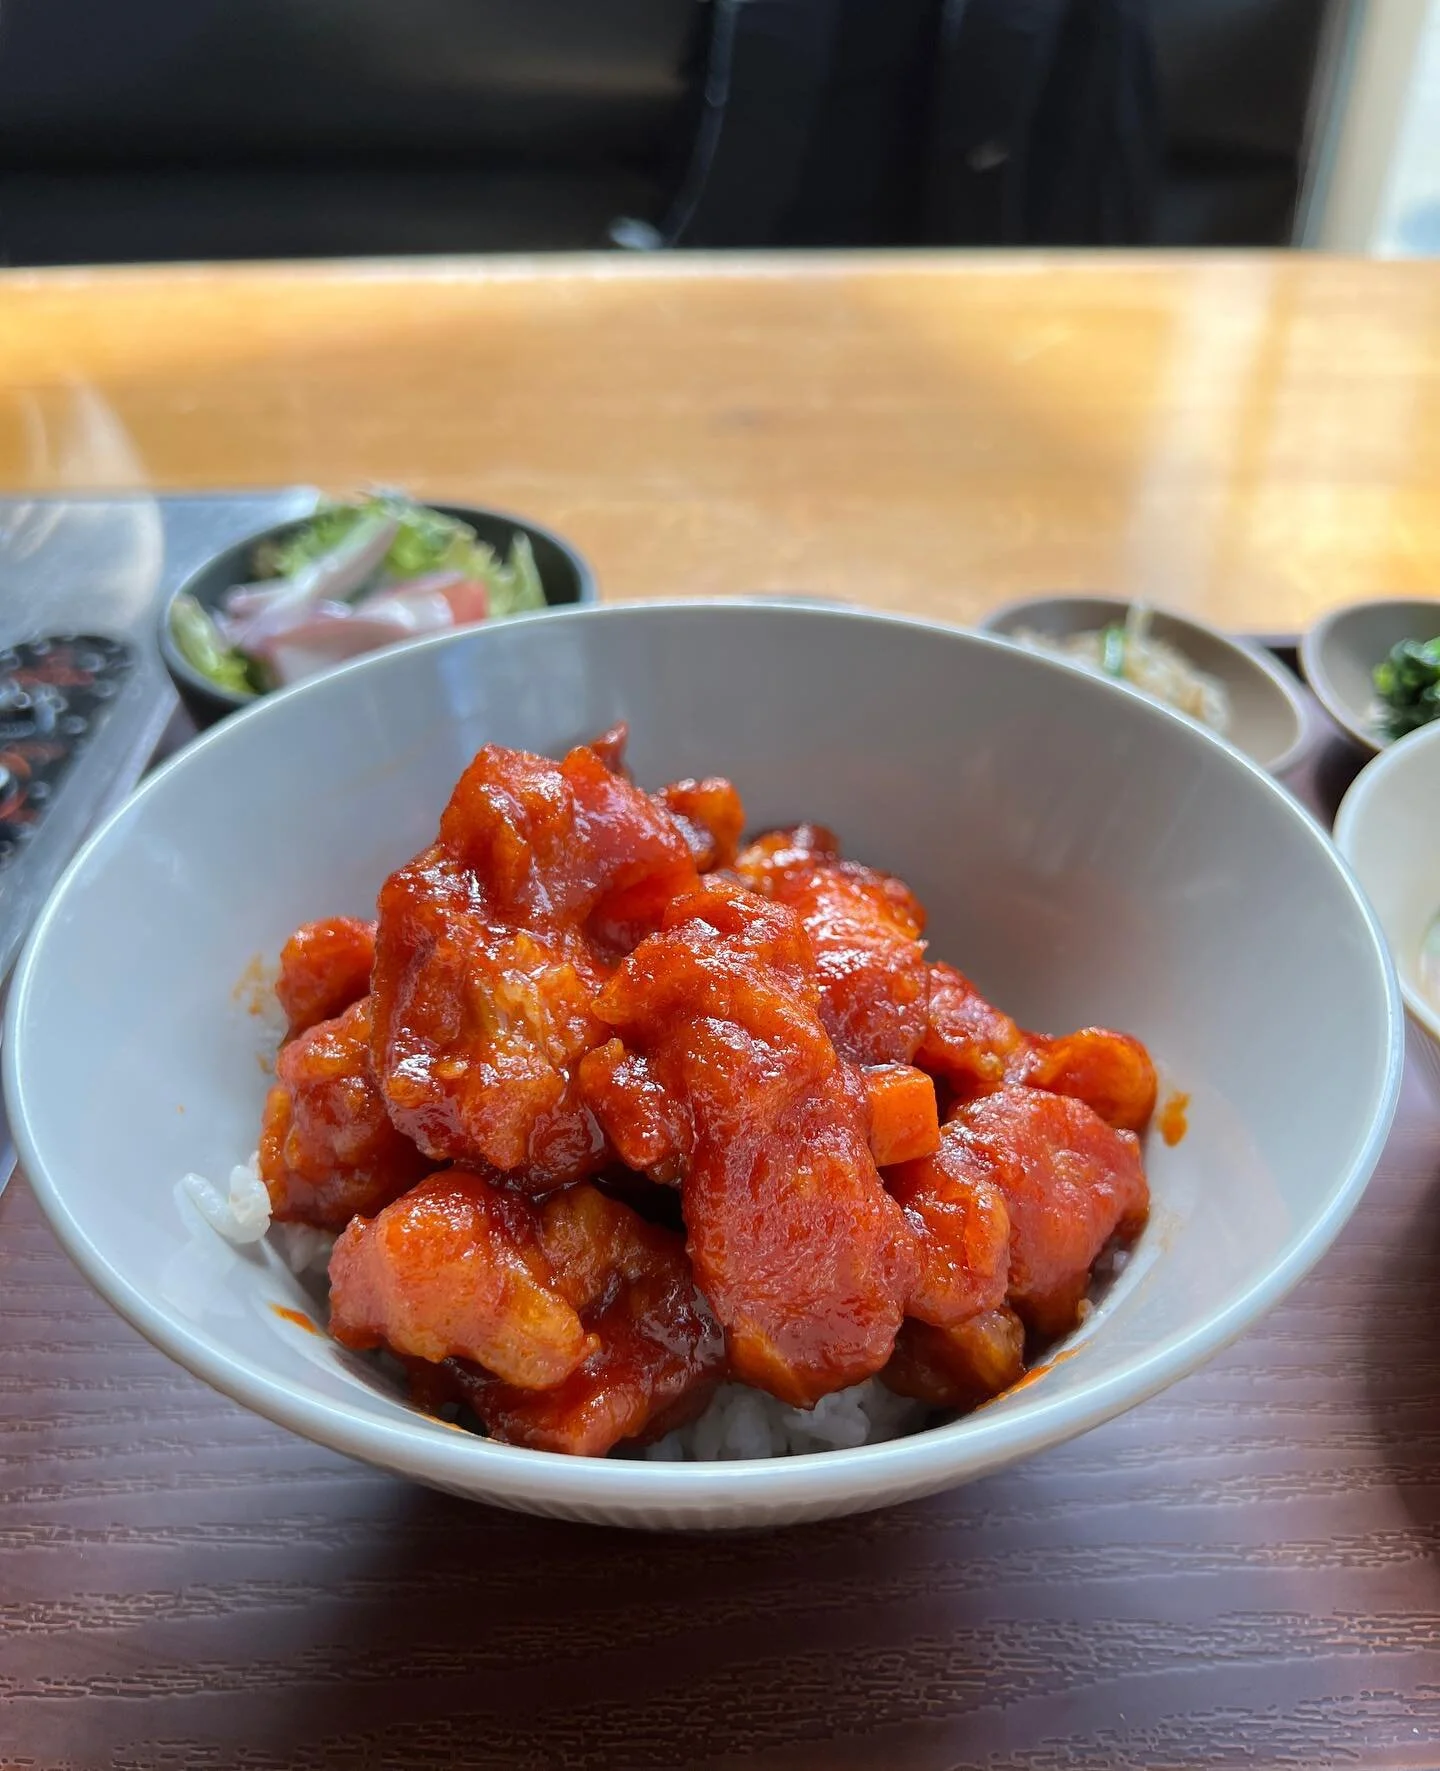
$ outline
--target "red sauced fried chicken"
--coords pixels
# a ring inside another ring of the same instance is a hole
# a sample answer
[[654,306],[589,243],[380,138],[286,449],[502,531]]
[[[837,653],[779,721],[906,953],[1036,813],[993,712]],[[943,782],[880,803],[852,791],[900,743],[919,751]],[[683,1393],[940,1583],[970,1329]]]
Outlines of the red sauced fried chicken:
[[1026,1031],[926,948],[924,909],[903,881],[843,855],[832,832],[802,823],[741,844],[745,812],[734,786],[719,777],[683,780],[649,794],[628,778],[623,726],[554,760],[490,744],[458,780],[433,842],[382,884],[375,924],[340,916],[304,925],[285,946],[277,992],[290,1024],[262,1124],[260,1166],[275,1218],[341,1232],[331,1261],[331,1331],[342,1344],[399,1358],[421,1406],[454,1410],[510,1444],[588,1456],[652,1439],[703,1412],[721,1381],[747,1384],[800,1409],[870,1377],[935,1409],[970,1409],[1019,1380],[1031,1355],[1077,1322],[1101,1251],[1140,1232],[1149,1206],[1139,1140],[1156,1106],[1155,1067],[1138,1039],[1096,1027],[1052,1038]]

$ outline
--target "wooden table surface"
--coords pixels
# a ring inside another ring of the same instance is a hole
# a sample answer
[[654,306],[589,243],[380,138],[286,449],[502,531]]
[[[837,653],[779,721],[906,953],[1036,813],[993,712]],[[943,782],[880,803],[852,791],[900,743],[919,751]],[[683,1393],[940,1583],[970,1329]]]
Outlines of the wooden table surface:
[[496,503],[552,523],[589,554],[611,598],[789,589],[964,619],[1004,596],[1049,589],[1106,588],[1176,604],[1233,627],[1297,630],[1323,608],[1364,595],[1440,591],[1440,266],[1284,256],[896,254],[888,257],[610,257],[566,261],[0,273],[0,487],[241,486],[311,480],[338,491],[377,481]]
[[[656,1538],[525,1520],[443,1497],[347,1462],[254,1418],[168,1364],[94,1296],[58,1249],[22,1179],[0,1201],[0,1766],[38,1770],[724,1767],[1021,1771],[1440,1766],[1440,1106],[1412,1065],[1395,1134],[1364,1201],[1332,1252],[1286,1303],[1208,1369],[1080,1441],[951,1495],[863,1518],[767,1535]],[[590,551],[611,594],[804,586],[953,616],[1040,583],[1146,585],[1239,625],[1273,629],[1372,586],[1423,588],[1440,551],[1440,288],[1429,270],[1298,261],[982,261],[804,266],[607,265],[584,273],[256,271],[0,277],[0,484],[389,480],[509,502],[560,524]],[[1322,743],[1298,785],[1328,808],[1354,760]]]
[[[525,1519],[439,1495],[346,1461],[252,1416],[168,1363],[94,1295],[58,1247],[22,1178],[0,1200],[0,1766],[39,1771],[469,1771],[872,1771],[1312,1771],[1440,1765],[1440,1104],[1411,1063],[1394,1135],[1361,1205],[1334,1248],[1287,1302],[1201,1373],[1081,1440],[952,1494],[867,1516],[767,1534],[654,1536]],[[1356,765],[1347,750],[1322,740],[1296,784],[1323,811]]]

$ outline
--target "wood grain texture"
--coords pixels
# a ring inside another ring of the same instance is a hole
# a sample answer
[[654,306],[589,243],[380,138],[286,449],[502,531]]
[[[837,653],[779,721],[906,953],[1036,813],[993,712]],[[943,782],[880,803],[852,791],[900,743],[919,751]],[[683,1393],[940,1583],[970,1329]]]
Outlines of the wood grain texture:
[[0,485],[41,490],[80,486],[208,487],[315,481],[338,491],[377,481],[508,506],[554,524],[590,555],[609,598],[786,590],[832,595],[949,619],[970,619],[1004,596],[1083,587],[1152,596],[1232,627],[1279,632],[1353,597],[1440,587],[1440,265],[1281,256],[935,254],[766,258],[694,256],[0,273]]
[[[691,1766],[711,1771],[1211,1771],[1440,1765],[1440,1106],[1411,1064],[1396,1127],[1373,1184],[1333,1250],[1284,1305],[1207,1369],[1084,1439],[955,1493],[867,1517],[767,1534],[691,1538],[625,1533],[525,1519],[444,1497],[350,1463],[252,1417],[167,1363],[92,1294],[58,1248],[22,1179],[0,1201],[0,1765],[32,1771],[342,1771],[367,1770],[632,1771]],[[1356,765],[1352,753],[1321,745],[1296,784],[1328,810]]]
[[523,1520],[408,1487],[285,1436],[176,1372],[90,1295],[55,1247],[21,1182],[0,1206],[0,1748],[4,1764],[42,1767],[663,1766],[1137,1767],[1434,1765],[1440,1736],[1440,1498],[1439,1108],[1412,1085],[1384,1168],[1337,1249],[1282,1309],[1209,1370],[1080,1442],[954,1495],[857,1520],[739,1539],[654,1538]]

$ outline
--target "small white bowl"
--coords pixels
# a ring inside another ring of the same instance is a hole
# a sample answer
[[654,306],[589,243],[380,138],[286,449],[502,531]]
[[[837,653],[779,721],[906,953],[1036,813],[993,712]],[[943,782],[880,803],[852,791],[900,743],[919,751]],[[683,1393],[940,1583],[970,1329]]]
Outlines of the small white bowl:
[[1435,722],[1385,750],[1361,771],[1343,800],[1335,824],[1336,841],[1371,900],[1391,949],[1407,1011],[1425,1037],[1416,1042],[1436,1087],[1440,1089],[1440,1008],[1423,990],[1420,969],[1421,954],[1440,909],[1440,722]]
[[1372,716],[1376,699],[1371,672],[1398,642],[1408,639],[1427,640],[1440,635],[1440,601],[1408,598],[1363,601],[1333,610],[1308,629],[1300,641],[1301,663],[1309,685],[1326,711],[1361,748],[1374,755],[1394,742],[1377,727]]
[[[1244,757],[1139,695],[989,637],[875,614],[740,602],[602,608],[515,619],[374,655],[226,719],[161,770],[80,852],[36,925],[11,987],[4,1044],[6,1106],[27,1174],[62,1242],[97,1288],[155,1344],[231,1397],[326,1446],[460,1494],[535,1513],[647,1527],[763,1526],[860,1510],[938,1491],[1067,1440],[1178,1380],[1248,1327],[1309,1269],[1352,1211],[1379,1156],[1397,1098],[1403,1051],[1401,1002],[1379,928],[1331,843],[1294,799]],[[572,1458],[485,1441],[415,1410],[383,1370],[294,1321],[317,1307],[270,1246],[234,1249],[177,1210],[174,1187],[187,1170],[222,1178],[253,1149],[267,1081],[256,1062],[256,1022],[232,996],[235,982],[307,917],[367,911],[385,874],[428,842],[456,776],[485,740],[556,753],[624,718],[632,723],[630,759],[641,782],[723,772],[740,784],[755,829],[806,816],[839,830],[850,853],[902,874],[929,908],[932,952],[955,960],[1027,1026],[1061,1029],[1094,1022],[1133,1029],[1191,1099],[1188,1134],[1175,1148],[1151,1139],[1152,1220],[1123,1272],[1059,1360],[1033,1381],[965,1418],[890,1443],[777,1460],[700,1463]]]
[[[1172,645],[1199,669],[1221,681],[1229,698],[1232,722],[1226,738],[1272,774],[1282,773],[1295,762],[1307,740],[1306,714],[1297,686],[1283,667],[1260,646],[1235,638],[1194,619],[1152,605],[1154,636]],[[1056,639],[1093,631],[1123,621],[1133,603],[1122,599],[1089,595],[1052,595],[1009,603],[989,613],[979,624],[981,630],[1009,638],[1025,628]]]

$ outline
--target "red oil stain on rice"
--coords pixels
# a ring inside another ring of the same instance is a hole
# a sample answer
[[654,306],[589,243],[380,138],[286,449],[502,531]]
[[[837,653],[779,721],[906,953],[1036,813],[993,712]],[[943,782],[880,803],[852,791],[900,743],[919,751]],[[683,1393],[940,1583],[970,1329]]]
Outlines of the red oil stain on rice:
[[1182,1092],[1174,1092],[1168,1098],[1161,1109],[1158,1121],[1158,1128],[1166,1146],[1173,1147],[1179,1144],[1188,1132],[1188,1110],[1190,1102],[1190,1094]]
[[304,1312],[278,1304],[272,1304],[271,1308],[277,1316],[312,1334],[318,1335],[320,1331],[316,1324]]

